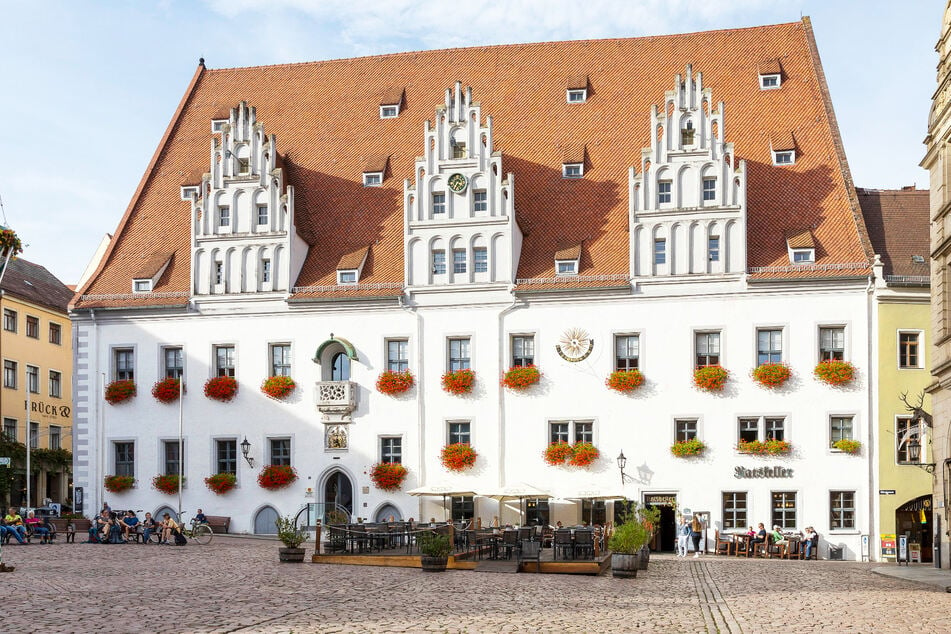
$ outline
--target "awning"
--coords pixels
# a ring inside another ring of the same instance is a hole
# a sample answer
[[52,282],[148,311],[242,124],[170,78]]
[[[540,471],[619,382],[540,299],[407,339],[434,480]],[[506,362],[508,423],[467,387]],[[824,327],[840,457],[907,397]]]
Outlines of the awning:
[[334,337],[332,333],[330,338],[322,343],[318,348],[313,359],[314,363],[320,364],[322,355],[325,349],[329,346],[335,344],[341,345],[344,349],[348,357],[353,360],[357,360],[357,354],[354,346],[344,338]]

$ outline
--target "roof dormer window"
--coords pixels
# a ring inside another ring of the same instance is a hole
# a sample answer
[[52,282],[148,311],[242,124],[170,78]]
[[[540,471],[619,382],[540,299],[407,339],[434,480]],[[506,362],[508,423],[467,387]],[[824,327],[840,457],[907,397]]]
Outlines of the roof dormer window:
[[357,284],[358,276],[357,270],[337,270],[337,285],[353,285]]
[[773,59],[766,62],[759,64],[758,71],[759,82],[761,90],[771,90],[780,88],[782,83],[782,68],[779,59]]
[[572,104],[585,103],[587,99],[587,89],[568,89],[567,92],[567,103]]
[[562,261],[556,261],[556,272],[558,276],[573,275],[577,275],[578,269],[578,262],[575,260],[564,260]]
[[780,88],[781,84],[781,74],[768,74],[766,75],[759,75],[760,85],[761,90],[767,90]]
[[341,257],[336,268],[337,285],[355,285],[359,283],[361,273],[369,252],[369,247],[365,247],[346,254]]
[[815,243],[810,230],[804,230],[788,235],[787,240],[787,246],[790,263],[795,264],[813,264],[815,261]]
[[588,85],[589,83],[587,75],[579,75],[568,78],[566,88],[566,101],[570,104],[580,104],[586,102],[588,95]]
[[380,105],[380,119],[398,118],[400,108],[399,104],[393,104],[389,105]]
[[569,276],[578,274],[581,251],[581,243],[580,244],[561,249],[555,253],[554,259],[555,261],[555,271],[557,276]]
[[777,166],[795,165],[795,150],[772,150],[773,164]]
[[583,163],[563,163],[563,178],[570,179],[583,178],[584,168]]
[[810,264],[815,262],[815,253],[814,249],[793,249],[791,252],[791,263],[796,264]]
[[133,293],[148,293],[152,292],[162,275],[165,271],[172,257],[172,254],[166,253],[153,253],[145,257],[143,262],[140,267],[132,276],[132,289]]
[[363,185],[366,187],[378,187],[382,185],[383,176],[382,172],[373,172],[369,173],[363,173]]
[[146,293],[152,291],[152,279],[133,279],[133,293]]
[[404,92],[404,87],[393,87],[380,95],[379,104],[379,113],[380,119],[398,118],[403,100]]

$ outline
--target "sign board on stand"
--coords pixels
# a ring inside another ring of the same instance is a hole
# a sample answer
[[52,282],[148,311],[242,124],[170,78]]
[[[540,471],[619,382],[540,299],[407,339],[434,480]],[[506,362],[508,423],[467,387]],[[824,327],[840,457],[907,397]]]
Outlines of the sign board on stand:
[[881,542],[881,555],[883,559],[894,559],[896,556],[896,534],[880,534]]
[[869,535],[861,535],[861,556],[863,561],[868,561],[870,556],[870,542]]
[[900,565],[903,561],[908,566],[908,539],[907,535],[903,534],[898,536],[898,562]]
[[0,466],[5,466],[9,467],[11,464],[11,458],[9,457],[0,457]]

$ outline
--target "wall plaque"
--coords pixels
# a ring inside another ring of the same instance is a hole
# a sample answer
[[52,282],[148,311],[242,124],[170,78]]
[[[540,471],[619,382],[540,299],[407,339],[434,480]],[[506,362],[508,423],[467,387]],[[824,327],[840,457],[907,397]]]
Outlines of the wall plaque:
[[734,477],[739,479],[748,478],[792,478],[794,469],[783,467],[764,467],[748,468],[737,466],[735,469]]

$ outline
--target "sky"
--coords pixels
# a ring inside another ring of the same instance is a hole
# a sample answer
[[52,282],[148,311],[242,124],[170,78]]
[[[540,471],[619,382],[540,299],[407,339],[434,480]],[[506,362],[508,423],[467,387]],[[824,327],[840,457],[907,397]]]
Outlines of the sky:
[[16,230],[26,246],[23,257],[46,267],[66,284],[76,283],[105,234],[114,232],[202,56],[210,69],[322,60],[438,48],[561,40],[658,35],[791,22],[810,16],[855,185],[873,188],[928,187],[928,174],[920,168],[931,96],[936,86],[936,42],[945,3],[937,0],[629,0],[501,0],[493,2],[446,2],[442,0],[266,0],[56,1],[0,0],[0,195],[4,212],[0,222]]

